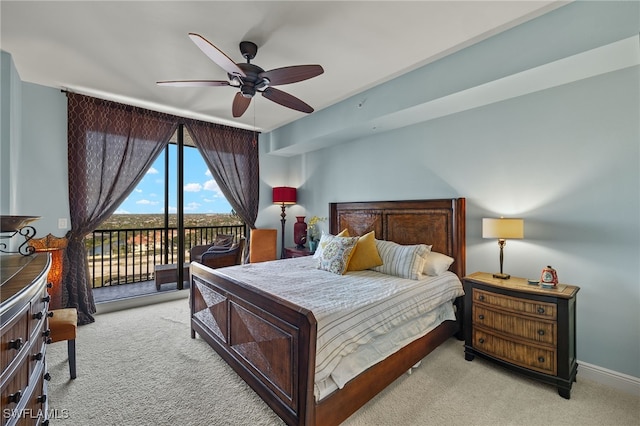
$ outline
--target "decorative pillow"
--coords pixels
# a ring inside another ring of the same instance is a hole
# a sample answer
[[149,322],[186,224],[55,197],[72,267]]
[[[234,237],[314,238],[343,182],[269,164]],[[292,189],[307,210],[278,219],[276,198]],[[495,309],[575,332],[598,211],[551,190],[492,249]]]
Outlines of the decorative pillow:
[[322,251],[318,264],[318,269],[324,270],[341,275],[346,271],[355,247],[359,239],[358,237],[338,237],[336,236],[328,242]]
[[427,256],[423,269],[423,273],[427,275],[433,276],[437,276],[447,271],[451,265],[454,261],[454,259],[448,256],[441,253],[431,251]]
[[218,246],[214,245],[210,247],[204,252],[209,253],[224,253],[229,251],[233,247]]
[[378,252],[375,240],[375,235],[374,231],[372,231],[358,238],[358,242],[350,260],[348,266],[348,271],[357,271],[364,270],[383,265],[383,262]]
[[234,239],[233,235],[231,235],[217,234],[213,245],[216,247],[222,247],[229,248],[233,245]]
[[404,278],[417,280],[421,277],[427,254],[430,252],[431,246],[422,244],[414,245],[401,245],[394,242],[379,240],[375,240],[376,245],[380,256],[384,265],[372,268],[375,271]]
[[331,234],[326,234],[323,230],[317,247],[315,252],[313,256],[314,259],[318,259],[322,256],[322,252],[324,247],[328,242],[334,238],[335,238],[335,236]]
[[335,236],[331,234],[326,234],[323,230],[321,236],[321,237],[315,252],[314,251],[313,259],[319,259],[322,255],[323,250],[327,243],[337,236],[338,237],[349,237],[347,229],[345,229]]

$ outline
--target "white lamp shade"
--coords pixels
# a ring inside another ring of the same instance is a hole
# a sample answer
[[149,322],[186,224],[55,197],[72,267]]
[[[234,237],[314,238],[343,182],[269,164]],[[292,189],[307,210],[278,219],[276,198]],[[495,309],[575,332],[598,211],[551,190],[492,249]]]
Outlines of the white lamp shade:
[[485,238],[510,239],[522,239],[524,236],[524,223],[523,219],[515,218],[483,218],[482,231],[482,237]]

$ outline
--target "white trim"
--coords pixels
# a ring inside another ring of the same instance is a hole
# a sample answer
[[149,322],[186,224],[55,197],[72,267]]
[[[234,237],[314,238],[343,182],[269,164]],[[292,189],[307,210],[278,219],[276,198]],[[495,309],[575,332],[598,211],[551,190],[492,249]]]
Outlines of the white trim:
[[582,378],[596,382],[610,387],[620,391],[640,397],[640,378],[628,375],[601,367],[580,361],[578,361],[578,373],[577,378],[578,382]]
[[156,294],[114,300],[114,301],[99,303],[96,304],[96,315],[122,310],[145,306],[158,303],[175,300],[183,298],[188,298],[189,294],[189,289],[184,289],[186,290],[161,292]]

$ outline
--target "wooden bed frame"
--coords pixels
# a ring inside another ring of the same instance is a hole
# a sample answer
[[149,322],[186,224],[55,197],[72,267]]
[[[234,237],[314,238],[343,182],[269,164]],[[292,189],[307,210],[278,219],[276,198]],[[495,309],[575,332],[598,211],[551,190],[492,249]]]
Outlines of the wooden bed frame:
[[[314,396],[314,382],[317,322],[312,312],[280,298],[241,283],[224,274],[224,270],[214,270],[193,262],[191,267],[190,305],[191,309],[191,336],[200,335],[254,390],[288,425],[338,425],[447,339],[454,335],[461,336],[462,313],[460,297],[457,301],[457,321],[446,321],[429,333],[367,370],[340,389],[316,403]],[[432,250],[450,255],[456,259],[451,268],[461,279],[465,273],[465,198],[432,200],[338,203],[330,203],[330,231],[334,234],[347,227],[351,236],[361,235],[375,229],[376,238],[407,244],[427,243],[433,245]]]

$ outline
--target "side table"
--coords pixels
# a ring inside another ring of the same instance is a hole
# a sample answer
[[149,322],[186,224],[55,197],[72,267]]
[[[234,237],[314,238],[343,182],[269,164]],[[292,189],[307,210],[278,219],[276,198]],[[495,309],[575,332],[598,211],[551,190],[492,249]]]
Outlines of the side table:
[[285,248],[285,258],[293,258],[307,256],[313,255],[312,254],[308,248],[306,247],[299,249],[295,247],[287,247],[289,248]]
[[550,289],[530,284],[525,278],[498,279],[487,273],[477,272],[464,278],[464,288],[465,292],[464,309],[465,359],[471,361],[477,355],[543,382],[555,385],[562,397],[569,399],[572,385],[576,378],[578,365],[576,359],[576,297],[579,287],[562,284]]

